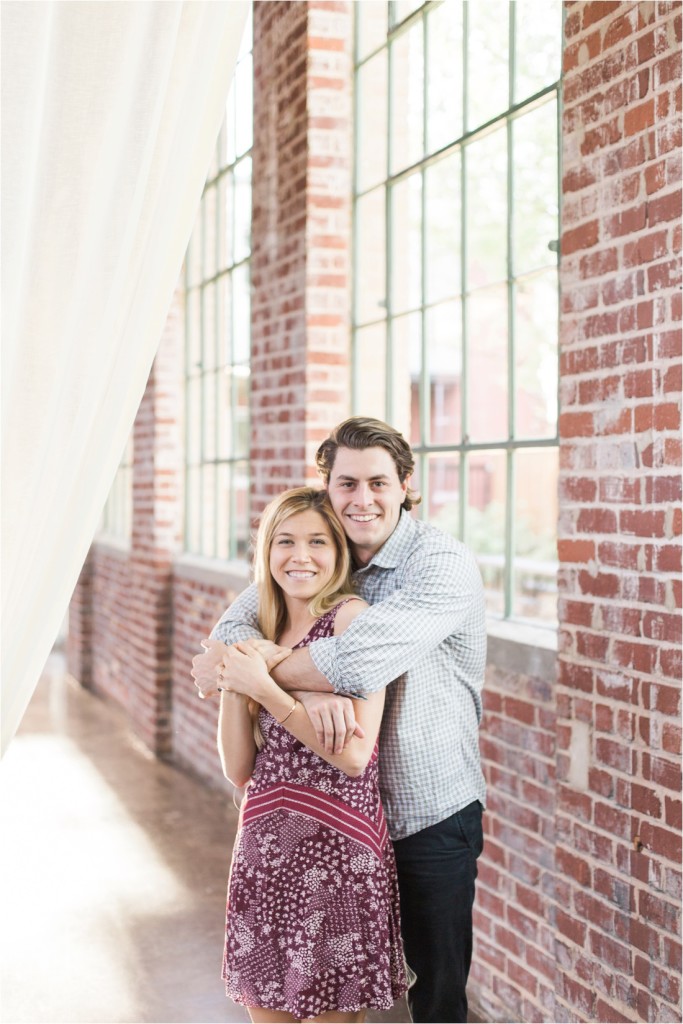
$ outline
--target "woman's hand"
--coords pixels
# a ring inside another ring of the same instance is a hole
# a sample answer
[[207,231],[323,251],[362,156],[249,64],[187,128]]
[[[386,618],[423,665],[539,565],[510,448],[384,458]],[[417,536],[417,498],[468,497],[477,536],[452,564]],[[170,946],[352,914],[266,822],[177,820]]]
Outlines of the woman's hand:
[[270,678],[265,658],[248,641],[230,646],[223,654],[222,664],[218,669],[218,685],[249,697],[260,703],[268,692],[278,685]]
[[292,652],[291,648],[281,646],[273,641],[265,639],[261,637],[253,637],[237,645],[241,648],[250,647],[262,656],[266,662],[268,672],[271,673],[275,667],[287,658]]

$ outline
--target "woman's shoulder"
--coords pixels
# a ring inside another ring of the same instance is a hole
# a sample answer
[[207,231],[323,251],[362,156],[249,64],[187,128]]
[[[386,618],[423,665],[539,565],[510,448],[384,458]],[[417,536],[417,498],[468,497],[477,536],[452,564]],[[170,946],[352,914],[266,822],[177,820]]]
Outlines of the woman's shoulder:
[[329,613],[333,619],[334,625],[334,635],[338,635],[344,631],[356,617],[369,606],[363,599],[354,595],[350,595],[341,600]]

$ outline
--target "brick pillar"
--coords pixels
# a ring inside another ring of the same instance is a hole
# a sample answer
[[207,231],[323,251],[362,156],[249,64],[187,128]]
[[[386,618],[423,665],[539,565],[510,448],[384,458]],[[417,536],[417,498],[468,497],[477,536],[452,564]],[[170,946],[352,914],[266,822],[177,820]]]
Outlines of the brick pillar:
[[127,708],[133,727],[150,749],[160,756],[169,755],[171,750],[172,561],[180,546],[180,500],[182,481],[178,412],[181,401],[179,363],[183,334],[181,299],[178,292],[170,311],[134,426],[133,517],[128,583],[124,609],[126,621],[125,664],[128,697]]
[[560,638],[557,741],[557,1020],[680,1021],[681,765],[680,758],[681,522],[680,503],[681,299],[681,3],[568,3],[567,8],[564,88],[561,373]]
[[92,687],[92,648],[93,626],[93,555],[91,550],[86,558],[69,605],[69,627],[66,642],[67,671],[86,688]]
[[317,479],[313,466],[314,450],[335,423],[348,414],[349,375],[348,366],[351,133],[351,53],[352,5],[347,2],[275,2],[254,4],[254,117],[252,255],[252,440],[251,445],[252,509],[257,515],[269,498],[286,487]]

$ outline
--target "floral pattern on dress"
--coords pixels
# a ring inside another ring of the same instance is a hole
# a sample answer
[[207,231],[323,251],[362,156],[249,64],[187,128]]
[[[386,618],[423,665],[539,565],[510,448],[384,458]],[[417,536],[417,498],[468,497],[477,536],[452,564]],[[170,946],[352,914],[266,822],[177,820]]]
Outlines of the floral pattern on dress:
[[[348,820],[366,820],[370,829],[384,822],[379,795],[376,751],[362,775],[352,779],[300,743],[263,708],[258,716],[266,745],[257,754],[253,776],[246,791],[229,880],[223,972],[227,995],[237,1003],[288,1012],[300,1019],[314,1017],[326,1011],[356,1012],[363,1008],[388,1009],[407,988],[399,923],[399,898],[393,849],[384,832],[379,857],[366,843],[353,838],[353,828],[334,827],[306,806],[303,812],[280,806],[249,819],[249,804],[257,797],[267,801],[271,792],[315,792],[348,809]],[[298,647],[332,634],[336,608],[319,619]]]

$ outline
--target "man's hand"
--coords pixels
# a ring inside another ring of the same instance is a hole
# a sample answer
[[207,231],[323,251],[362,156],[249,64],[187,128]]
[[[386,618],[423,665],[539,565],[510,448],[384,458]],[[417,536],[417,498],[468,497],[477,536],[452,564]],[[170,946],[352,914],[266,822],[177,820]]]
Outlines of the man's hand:
[[331,693],[321,693],[313,691],[293,691],[293,695],[304,707],[315,731],[317,740],[329,754],[340,754],[354,735],[363,738],[365,734],[356,721],[353,704],[349,698]]
[[253,637],[240,643],[241,648],[248,647],[256,651],[262,656],[266,663],[269,673],[292,653],[292,649],[287,647],[280,646],[273,641],[267,640],[261,637]]
[[205,649],[204,653],[196,655],[193,659],[191,673],[200,698],[219,696],[218,683],[218,673],[223,663],[223,655],[229,648],[219,640],[211,639],[202,640],[202,645]]

